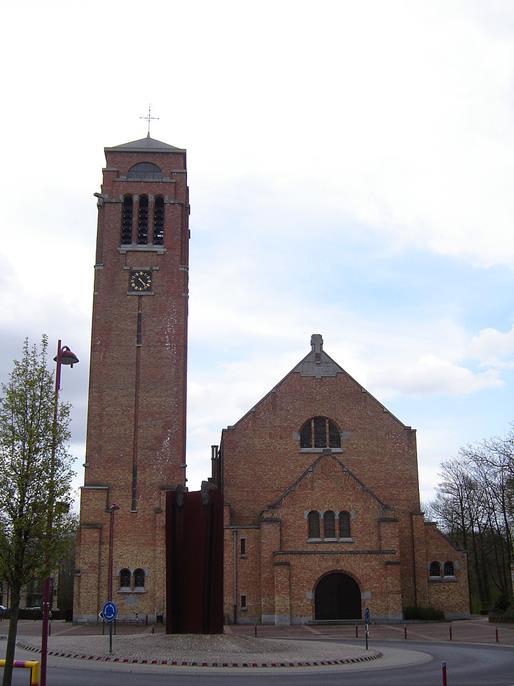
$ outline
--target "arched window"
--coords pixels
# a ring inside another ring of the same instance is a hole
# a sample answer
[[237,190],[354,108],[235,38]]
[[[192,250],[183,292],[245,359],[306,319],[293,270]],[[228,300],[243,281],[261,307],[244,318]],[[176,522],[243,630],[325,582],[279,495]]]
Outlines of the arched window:
[[339,526],[339,538],[351,538],[350,525],[350,513],[347,511],[343,511],[338,514]]
[[326,417],[313,417],[305,422],[301,428],[300,433],[300,448],[340,448],[341,444],[340,433],[337,427],[333,421]]
[[324,532],[324,538],[335,538],[336,536],[335,519],[335,515],[333,511],[326,511],[323,516]]
[[148,240],[148,196],[142,194],[139,199],[138,225],[137,240],[137,244],[147,244]]
[[439,562],[437,561],[432,561],[430,564],[429,572],[429,576],[432,577],[440,577],[441,575],[441,566]]
[[131,195],[125,195],[123,200],[121,226],[121,244],[131,244],[132,240],[132,229],[133,207],[133,200]]
[[154,213],[153,236],[153,243],[156,245],[162,245],[164,236],[164,199],[161,195],[155,198]]
[[318,511],[311,511],[308,515],[308,538],[320,538],[320,517]]
[[145,582],[145,573],[143,569],[139,568],[134,571],[134,587],[137,588],[144,588]]
[[127,174],[127,179],[136,180],[160,180],[163,176],[161,169],[155,164],[147,162],[139,163],[131,167]]
[[125,588],[129,588],[131,583],[131,573],[129,569],[124,568],[120,571],[119,578],[120,587]]
[[444,564],[444,576],[454,576],[454,563],[451,561],[446,561]]

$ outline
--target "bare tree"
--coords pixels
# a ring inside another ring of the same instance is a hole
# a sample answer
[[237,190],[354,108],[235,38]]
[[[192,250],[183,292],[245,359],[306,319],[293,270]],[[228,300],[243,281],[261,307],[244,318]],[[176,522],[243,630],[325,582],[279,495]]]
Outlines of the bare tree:
[[[47,368],[47,338],[43,336],[39,349],[25,341],[21,360],[15,361],[8,383],[2,385],[2,396],[0,400],[0,577],[8,581],[11,591],[10,616],[3,686],[11,686],[21,589],[30,581],[41,579],[50,574],[52,568],[60,556],[60,549],[67,538],[66,533],[73,524],[68,514],[72,460],[68,451],[70,406],[60,403],[57,422],[54,422],[55,397],[53,375]],[[51,530],[46,524],[52,520]]]
[[504,438],[493,438],[476,445],[461,449],[458,458],[442,463],[441,468],[441,481],[435,500],[429,507],[440,525],[456,543],[462,546],[468,553],[470,568],[470,587],[474,596],[478,596],[480,607],[489,608],[492,597],[499,604],[507,605],[512,600],[512,587],[510,571],[513,557],[513,537],[514,515],[513,499],[514,485],[514,429]]

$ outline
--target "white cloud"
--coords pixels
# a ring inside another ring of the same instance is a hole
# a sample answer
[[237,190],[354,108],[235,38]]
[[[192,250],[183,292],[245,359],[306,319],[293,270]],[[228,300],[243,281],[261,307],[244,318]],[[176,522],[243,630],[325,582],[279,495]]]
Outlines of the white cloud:
[[435,490],[442,479],[439,475],[441,468],[441,463],[456,456],[462,444],[462,437],[459,431],[459,427],[451,422],[446,423],[440,422],[436,425],[429,422],[417,429],[418,466],[420,485],[420,498],[423,503],[429,503],[434,497]]
[[[514,7],[505,3],[486,7],[466,2],[390,0],[320,1],[316,13],[306,0],[251,3],[193,1],[183,4],[154,1],[149,5],[160,26],[189,27],[189,31],[173,31],[168,42],[140,32],[138,4],[132,1],[103,3],[93,0],[86,7],[76,3],[55,2],[49,7],[31,3],[32,22],[24,21],[25,4],[8,8],[10,32],[3,41],[6,86],[17,104],[16,117],[6,110],[4,149],[4,189],[12,200],[12,235],[22,235],[35,220],[27,212],[27,189],[39,223],[44,216],[54,218],[74,194],[74,204],[87,187],[92,193],[102,161],[101,146],[133,139],[148,96],[161,120],[154,125],[154,135],[189,148],[193,206],[212,206],[240,190],[250,209],[264,217],[267,200],[260,194],[257,179],[276,192],[283,204],[296,211],[349,216],[402,245],[414,245],[443,254],[455,255],[482,265],[512,264],[514,253],[514,177],[512,91],[514,72]],[[105,54],[92,46],[105,43],[125,65],[115,80],[105,77]],[[169,47],[171,43],[174,57],[173,82],[169,89]],[[37,157],[20,156],[20,142]],[[34,101],[43,103],[34,117]],[[140,55],[152,55],[151,64]],[[24,178],[23,188],[15,179]]]
[[3,15],[8,30],[0,46],[0,57],[5,65],[4,88],[17,108],[0,111],[4,132],[0,181],[5,199],[0,254],[0,320],[3,332],[2,377],[25,335],[37,340],[42,330],[62,339],[78,353],[82,364],[66,378],[63,393],[75,395],[83,434],[96,216],[92,192],[99,190],[103,145],[113,145],[145,135],[139,116],[151,100],[160,119],[151,131],[155,137],[187,148],[192,207],[191,340],[194,347],[210,351],[190,373],[190,475],[206,471],[195,465],[207,464],[209,443],[218,441],[220,427],[234,421],[253,404],[307,351],[311,332],[322,332],[329,353],[382,400],[401,395],[468,395],[502,383],[502,368],[512,364],[512,331],[502,333],[495,321],[478,334],[444,315],[399,314],[394,302],[384,302],[384,316],[370,318],[343,288],[338,302],[322,302],[304,283],[310,252],[294,253],[275,234],[291,240],[306,235],[326,246],[326,257],[314,278],[324,279],[324,267],[338,268],[332,257],[345,249],[344,239],[359,231],[386,242],[391,253],[406,248],[454,256],[481,266],[514,264],[514,127],[512,85],[514,78],[514,8],[511,4],[409,0],[320,0],[314,9],[307,0],[243,3],[235,0],[175,2],[152,0],[145,11],[154,31],[141,32],[141,6],[133,0],[79,2],[10,3]]
[[384,388],[384,394],[388,395],[401,393],[405,394],[446,393],[459,395],[472,393],[483,389],[497,387],[503,384],[495,370],[488,370],[484,372],[475,373],[464,367],[440,358],[435,355],[425,355],[410,363],[394,367],[376,369],[371,375],[373,383],[380,388]]
[[479,360],[482,365],[497,368],[505,368],[514,366],[514,324],[510,330],[504,333],[493,328],[486,328],[480,331],[470,342],[469,351],[470,356]]
[[[244,37],[249,41],[239,64],[232,67],[231,76],[239,77],[238,104],[232,102],[232,81],[217,82],[223,99],[235,108],[236,117],[230,119],[231,132],[223,147],[226,184],[221,193],[232,193],[237,179],[259,175],[274,187],[282,202],[299,213],[320,211],[342,216],[351,216],[375,232],[386,233],[400,245],[414,245],[441,254],[454,255],[481,265],[511,264],[514,256],[514,197],[511,191],[514,179],[511,83],[514,75],[514,42],[492,25],[484,27],[474,11],[459,3],[361,3],[325,3],[318,16],[306,15],[304,3],[295,3],[294,28],[288,32],[288,59],[280,59],[277,35],[284,13],[279,10],[270,33],[265,26],[265,13],[255,18],[257,35],[268,35],[267,50],[252,53],[253,35]],[[218,147],[206,140],[207,153],[198,171],[201,179],[219,174]],[[305,51],[303,40],[306,31],[318,49]],[[255,211],[262,213],[258,190],[250,202]],[[514,17],[514,10],[505,8],[506,19]],[[256,124],[249,133],[248,125],[255,117]],[[323,21],[323,40],[319,32]]]
[[[463,328],[449,321],[403,321],[399,318],[372,322],[365,316],[343,307],[320,305],[274,293],[274,298],[266,297],[266,290],[250,301],[251,316],[239,316],[239,294],[235,291],[233,302],[227,293],[223,297],[215,288],[197,293],[191,327],[191,344],[200,350],[209,338],[221,338],[227,344],[214,350],[221,359],[209,359],[209,364],[190,372],[188,455],[191,468],[189,475],[190,482],[207,474],[198,465],[206,463],[208,446],[219,442],[221,428],[234,423],[268,392],[309,351],[310,333],[323,333],[325,350],[359,382],[385,404],[393,398],[404,397],[466,396],[482,390],[500,387],[503,382],[497,370],[486,368],[477,372],[465,366],[466,356],[472,335]],[[432,493],[433,477],[442,458],[440,452],[449,448],[438,434],[431,452],[440,451],[427,473],[426,493]],[[219,299],[224,305],[217,309],[215,304]],[[415,421],[415,417],[406,417],[406,422]],[[424,445],[431,439],[424,436]],[[459,445],[454,439],[450,445]],[[466,441],[460,436],[460,444]]]

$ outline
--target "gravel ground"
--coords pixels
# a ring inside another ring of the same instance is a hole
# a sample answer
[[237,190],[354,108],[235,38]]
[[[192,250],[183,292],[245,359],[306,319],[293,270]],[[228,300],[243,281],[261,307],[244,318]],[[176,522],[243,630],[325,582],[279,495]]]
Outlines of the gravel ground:
[[[314,641],[263,639],[229,635],[195,635],[138,634],[127,636],[113,636],[113,657],[134,659],[218,662],[304,662],[348,659],[372,655],[377,653],[371,650],[367,652],[361,647]],[[49,640],[49,651],[70,654],[105,656],[109,655],[109,640],[106,636],[52,636]],[[39,648],[40,640],[33,637],[20,637],[20,645]]]

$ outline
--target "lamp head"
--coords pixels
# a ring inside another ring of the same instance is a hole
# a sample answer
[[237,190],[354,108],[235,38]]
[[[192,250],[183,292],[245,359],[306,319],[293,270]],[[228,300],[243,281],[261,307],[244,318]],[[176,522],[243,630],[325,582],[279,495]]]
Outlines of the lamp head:
[[[72,352],[68,346],[62,346],[60,353],[60,358],[61,364],[73,367],[73,365],[78,363],[79,361],[78,357]],[[56,363],[58,360],[57,355],[54,359]]]

